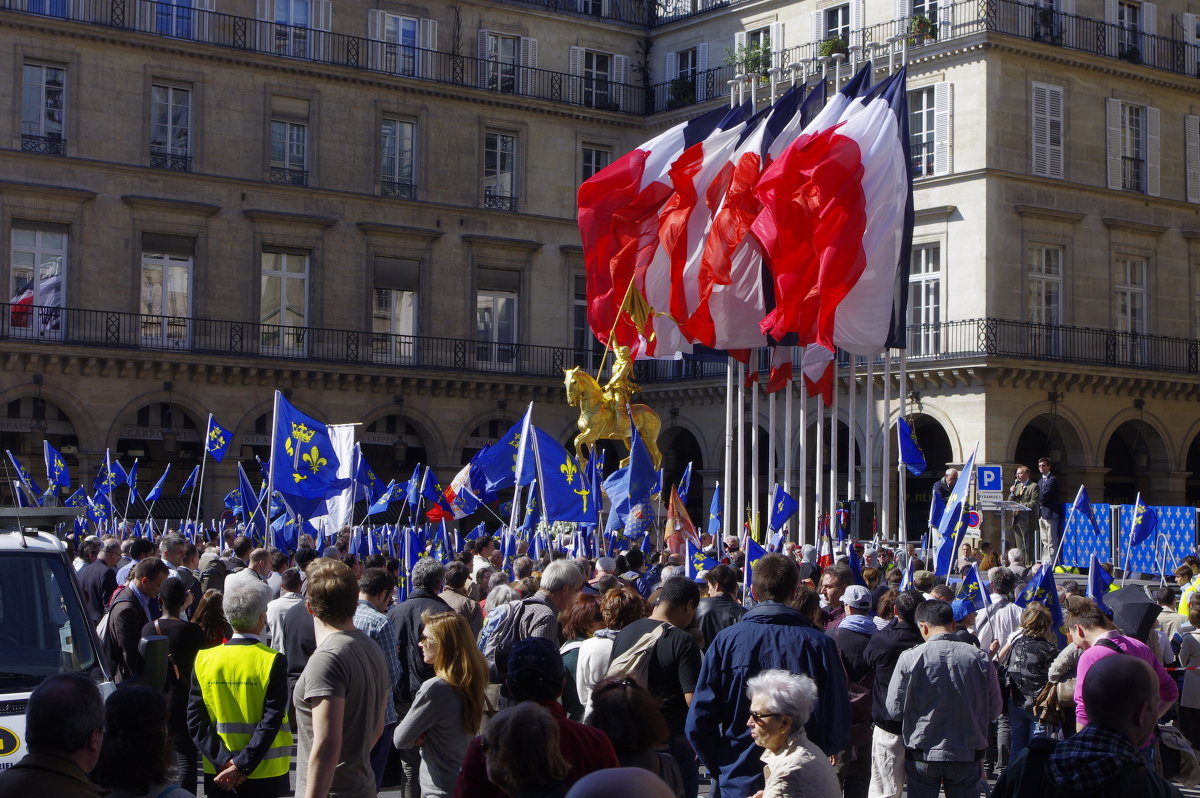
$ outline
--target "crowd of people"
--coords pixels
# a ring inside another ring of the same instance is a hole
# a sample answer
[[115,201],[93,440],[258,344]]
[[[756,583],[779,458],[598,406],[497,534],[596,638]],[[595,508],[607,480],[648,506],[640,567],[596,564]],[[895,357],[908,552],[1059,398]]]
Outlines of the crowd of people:
[[[292,556],[257,548],[244,536],[204,551],[176,533],[158,540],[87,539],[78,548],[76,566],[89,617],[97,625],[117,688],[105,701],[94,680],[75,673],[46,678],[27,702],[27,756],[0,775],[0,796],[184,798],[194,795],[250,797],[303,796],[372,796],[385,786],[399,786],[404,797],[515,798],[610,795],[692,798],[705,789],[722,798],[965,796],[1180,794],[1170,779],[1200,783],[1200,605],[1200,560],[1189,556],[1175,573],[1177,585],[1160,589],[1148,621],[1126,629],[1068,578],[1059,583],[1060,624],[1045,603],[1017,599],[1043,566],[1026,567],[1019,548],[1004,554],[964,547],[958,565],[982,570],[987,593],[974,601],[928,571],[913,548],[863,550],[859,569],[843,558],[819,565],[814,547],[789,545],[756,561],[747,582],[737,538],[726,539],[721,562],[694,579],[668,550],[649,559],[639,549],[593,560],[556,552],[504,562],[492,537],[470,540],[450,562],[423,556],[407,574],[393,557],[351,555],[346,535],[320,553],[308,538]],[[153,684],[140,640],[152,634],[167,638],[166,684]]]

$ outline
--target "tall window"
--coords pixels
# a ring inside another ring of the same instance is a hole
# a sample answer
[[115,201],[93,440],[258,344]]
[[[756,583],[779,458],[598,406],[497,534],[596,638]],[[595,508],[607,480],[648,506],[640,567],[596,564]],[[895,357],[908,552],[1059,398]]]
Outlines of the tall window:
[[849,3],[825,9],[823,13],[825,39],[840,38],[848,42],[851,27]]
[[261,264],[260,320],[263,325],[260,329],[260,341],[263,353],[284,356],[296,356],[305,354],[305,328],[307,324],[307,285],[309,266],[309,255],[305,252],[274,250],[263,250]]
[[1118,56],[1123,58],[1133,56],[1138,48],[1140,41],[1141,17],[1141,8],[1139,3],[1117,2],[1117,31]]
[[395,119],[384,119],[382,123],[381,142],[382,157],[381,172],[381,192],[383,196],[410,199],[415,198],[414,153],[414,138],[415,126],[412,122]]
[[23,70],[21,131],[22,135],[22,151],[61,155],[65,153],[65,90],[66,70],[60,67],[36,64],[25,64]]
[[10,294],[11,298],[10,333],[15,336],[41,338],[62,336],[62,309],[64,305],[68,237],[67,226],[14,220],[12,230],[10,278],[11,282]]
[[592,333],[588,320],[588,309],[586,287],[586,277],[578,274],[574,279],[574,291],[572,311],[572,338],[576,361],[592,368],[598,368],[604,348]]
[[518,292],[519,288],[519,272],[491,269],[480,269],[478,276],[477,311],[477,360],[481,368],[511,370],[516,360]]
[[940,243],[913,246],[911,261],[909,288],[909,325],[915,327],[909,338],[910,352],[915,355],[932,355],[940,352],[941,327],[941,288]]
[[190,337],[191,295],[190,291],[194,256],[194,243],[191,239],[174,236],[145,234],[142,238],[141,286],[140,313],[142,345],[163,348],[186,348]]
[[191,91],[183,88],[154,84],[151,91],[150,166],[178,171],[189,171],[191,166],[190,130],[191,116]]
[[930,87],[909,92],[910,124],[910,146],[913,163],[914,176],[932,175],[934,171],[935,137],[935,89]]
[[391,72],[411,76],[416,75],[418,66],[417,49],[419,41],[419,21],[415,18],[388,14],[384,16],[383,31],[383,38],[390,46],[385,49],[385,70]]
[[67,16],[67,0],[27,0],[25,10],[31,13],[64,18]]
[[1192,335],[1196,338],[1200,338],[1200,263],[1194,263],[1192,266],[1192,287],[1193,299],[1192,304],[1193,328]]
[[415,351],[420,263],[416,260],[376,257],[375,262],[373,317],[373,356],[376,362],[397,363],[409,363],[413,361]]
[[746,43],[747,47],[751,47],[758,48],[764,51],[771,51],[770,27],[764,27],[746,32]]
[[698,70],[698,57],[697,48],[694,47],[683,50],[677,52],[676,69],[676,74],[668,75],[667,78],[671,80],[680,78],[685,79],[689,79],[694,78]]
[[912,17],[923,16],[934,22],[937,22],[938,16],[938,5],[937,0],[911,0]]
[[193,0],[159,0],[155,4],[155,28],[156,32],[163,35],[189,39],[193,37]]
[[1133,256],[1119,256],[1115,262],[1114,289],[1115,315],[1115,328],[1118,332],[1129,333],[1118,340],[1118,357],[1124,361],[1137,362],[1140,358],[1144,343],[1138,338],[1147,332],[1146,284],[1146,259]]
[[271,120],[271,182],[290,185],[307,185],[308,172],[307,153],[307,124],[283,120]]
[[517,90],[517,67],[520,62],[519,37],[488,32],[486,40],[487,48],[488,71],[487,88],[494,91],[512,93]]
[[609,165],[611,158],[611,150],[603,148],[584,146],[582,149],[582,179],[586,180]]
[[1122,188],[1137,191],[1143,191],[1145,186],[1145,145],[1144,106],[1122,103],[1121,108],[1121,132]]
[[517,139],[515,135],[492,131],[485,133],[484,172],[483,178],[484,198],[484,207],[501,210],[516,211],[515,175]]
[[584,52],[583,83],[583,103],[589,107],[598,108],[608,107],[610,100],[610,86],[612,63],[612,55],[605,53],[590,51]]
[[1033,354],[1056,355],[1060,353],[1062,342],[1062,291],[1063,247],[1035,244],[1029,247],[1027,278],[1027,303],[1026,316],[1027,320],[1041,326],[1031,330],[1029,344],[1033,349]]
[[278,54],[307,59],[310,55],[310,29],[312,25],[312,6],[310,0],[275,0],[275,50]]

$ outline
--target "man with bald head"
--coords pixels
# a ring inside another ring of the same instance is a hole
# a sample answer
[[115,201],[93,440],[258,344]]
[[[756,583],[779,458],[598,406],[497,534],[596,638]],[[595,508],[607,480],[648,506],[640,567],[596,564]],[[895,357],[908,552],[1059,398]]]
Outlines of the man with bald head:
[[1137,748],[1153,732],[1159,716],[1159,682],[1156,672],[1140,658],[1125,654],[1115,654],[1097,661],[1092,667],[1083,688],[1083,700],[1090,720],[1086,727],[1070,739],[1060,742],[1044,737],[1035,738],[1028,749],[1017,757],[997,782],[993,795],[997,798],[1049,795],[1100,798],[1136,796],[1140,798],[1176,798],[1182,795],[1178,789],[1149,768]]

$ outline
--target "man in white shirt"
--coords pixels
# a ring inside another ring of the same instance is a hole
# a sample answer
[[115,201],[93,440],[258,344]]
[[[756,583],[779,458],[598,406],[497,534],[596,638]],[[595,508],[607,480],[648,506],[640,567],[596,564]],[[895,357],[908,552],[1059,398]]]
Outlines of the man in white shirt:
[[[1012,593],[1016,584],[1016,575],[1006,567],[996,567],[988,570],[987,577],[990,583],[990,592],[986,605],[976,612],[975,636],[980,640],[980,649],[994,660],[998,651],[1008,640],[1011,634],[1019,627],[1022,608],[1012,602]],[[1008,715],[1002,712],[993,724],[995,745],[989,747],[984,765],[989,773],[1002,771],[1009,759],[1009,748],[1011,744],[1011,733]]]
[[269,638],[269,645],[281,654],[285,654],[283,629],[284,619],[290,609],[297,604],[303,602],[301,570],[294,568],[289,568],[282,573],[281,593],[279,597],[270,601],[266,608],[267,628],[266,633]]

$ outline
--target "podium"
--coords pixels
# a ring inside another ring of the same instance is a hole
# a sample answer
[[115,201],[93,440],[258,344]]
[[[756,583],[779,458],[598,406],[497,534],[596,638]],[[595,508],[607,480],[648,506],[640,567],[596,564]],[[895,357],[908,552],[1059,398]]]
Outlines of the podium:
[[[1033,513],[1034,510],[1018,502],[1003,500],[991,504],[991,508],[999,514],[1001,531],[1001,557],[1009,550],[1008,542],[1013,538],[1011,533],[1014,524],[1019,517],[1017,513]],[[1027,531],[1025,545],[1027,549],[1025,553],[1028,560],[1032,552],[1040,552],[1040,532],[1039,527],[1036,523],[1026,525]]]

